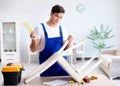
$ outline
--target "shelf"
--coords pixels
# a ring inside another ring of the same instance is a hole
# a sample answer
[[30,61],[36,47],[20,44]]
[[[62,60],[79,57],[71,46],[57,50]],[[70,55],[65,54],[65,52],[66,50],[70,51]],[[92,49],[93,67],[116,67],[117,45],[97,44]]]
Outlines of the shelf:
[[18,44],[17,39],[18,41],[17,34],[17,28],[16,30],[17,25],[16,22],[4,22],[0,23],[1,27],[2,25],[1,30],[1,62],[4,63],[15,62],[19,62],[19,57],[18,46],[17,42]]

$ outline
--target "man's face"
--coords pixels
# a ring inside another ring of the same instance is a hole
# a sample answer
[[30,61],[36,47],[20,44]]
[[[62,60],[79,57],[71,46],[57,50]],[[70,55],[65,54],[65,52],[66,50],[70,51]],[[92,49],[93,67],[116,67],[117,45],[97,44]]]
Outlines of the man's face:
[[64,13],[51,13],[51,22],[54,24],[58,24],[61,20],[63,17]]

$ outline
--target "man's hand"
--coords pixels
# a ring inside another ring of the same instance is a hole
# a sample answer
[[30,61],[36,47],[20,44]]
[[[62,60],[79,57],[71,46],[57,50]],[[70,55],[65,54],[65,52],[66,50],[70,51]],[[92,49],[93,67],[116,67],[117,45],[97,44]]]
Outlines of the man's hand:
[[32,50],[33,52],[37,50],[40,40],[41,39],[37,39],[36,34],[37,33],[33,31],[32,33],[31,31],[30,38],[32,39],[30,47],[31,48],[31,52]]
[[65,49],[65,50],[71,47],[72,45],[73,40],[73,36],[71,35],[70,34],[67,40],[69,41],[69,42]]
[[71,35],[69,35],[68,40],[70,42],[74,41],[73,40],[73,36]]
[[36,34],[33,30],[33,32],[31,32],[30,37],[32,40],[36,40],[37,38],[36,39]]

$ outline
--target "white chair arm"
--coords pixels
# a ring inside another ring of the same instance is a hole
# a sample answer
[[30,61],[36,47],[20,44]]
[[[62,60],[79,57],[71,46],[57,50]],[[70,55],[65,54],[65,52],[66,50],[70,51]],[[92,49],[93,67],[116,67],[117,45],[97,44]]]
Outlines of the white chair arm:
[[100,52],[100,54],[106,54],[115,55],[117,51],[117,49],[102,49]]

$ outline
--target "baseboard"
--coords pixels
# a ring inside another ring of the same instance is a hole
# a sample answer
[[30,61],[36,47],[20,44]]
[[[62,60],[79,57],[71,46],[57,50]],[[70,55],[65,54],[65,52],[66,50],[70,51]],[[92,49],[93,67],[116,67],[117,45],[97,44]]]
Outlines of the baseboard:
[[[86,57],[83,59],[88,60],[92,58],[93,57]],[[77,57],[77,60],[82,60],[82,58],[81,57]],[[98,57],[97,57],[93,60],[98,60]]]

